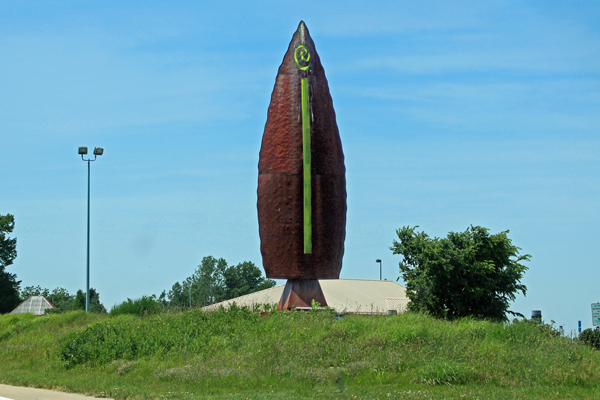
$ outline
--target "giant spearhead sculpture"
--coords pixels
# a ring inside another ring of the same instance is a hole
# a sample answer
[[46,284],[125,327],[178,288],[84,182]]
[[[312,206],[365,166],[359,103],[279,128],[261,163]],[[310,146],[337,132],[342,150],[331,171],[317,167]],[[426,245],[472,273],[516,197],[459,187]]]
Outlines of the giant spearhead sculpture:
[[310,306],[313,299],[325,306],[326,303],[317,279],[339,279],[344,249],[346,214],[346,191],[344,157],[332,101],[324,71],[312,40],[304,22],[300,22],[279,69],[271,99],[259,157],[258,206],[259,229],[263,262],[267,278],[289,279],[278,309],[288,309],[300,306]]

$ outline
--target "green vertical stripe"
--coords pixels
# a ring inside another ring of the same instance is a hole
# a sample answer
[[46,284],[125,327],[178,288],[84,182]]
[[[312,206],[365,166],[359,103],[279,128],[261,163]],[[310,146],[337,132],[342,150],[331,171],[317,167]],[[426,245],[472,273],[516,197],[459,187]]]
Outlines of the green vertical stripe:
[[311,183],[311,155],[310,126],[309,101],[308,78],[304,76],[301,80],[302,123],[303,149],[303,164],[304,186],[304,254],[312,254],[312,206]]

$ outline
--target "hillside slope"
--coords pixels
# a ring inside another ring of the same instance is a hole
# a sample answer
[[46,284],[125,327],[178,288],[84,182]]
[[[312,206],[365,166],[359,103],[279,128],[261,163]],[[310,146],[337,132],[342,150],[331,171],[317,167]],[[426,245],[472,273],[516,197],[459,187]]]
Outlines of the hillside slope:
[[503,399],[508,398],[600,398],[600,353],[565,337],[558,336],[550,327],[525,321],[505,324],[471,320],[449,322],[414,313],[392,316],[344,316],[341,320],[329,312],[274,312],[264,318],[234,307],[230,310],[206,314],[199,310],[143,317],[98,315],[75,312],[37,317],[30,315],[0,315],[0,383],[49,388],[115,398],[282,398],[461,398]]

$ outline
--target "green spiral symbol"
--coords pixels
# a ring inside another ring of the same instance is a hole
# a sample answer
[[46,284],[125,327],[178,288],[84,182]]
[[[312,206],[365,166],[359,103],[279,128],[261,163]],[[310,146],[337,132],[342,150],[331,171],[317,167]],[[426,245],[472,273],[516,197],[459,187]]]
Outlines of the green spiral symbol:
[[304,71],[310,69],[310,54],[308,48],[304,45],[299,45],[295,50],[294,57],[296,64],[300,70]]

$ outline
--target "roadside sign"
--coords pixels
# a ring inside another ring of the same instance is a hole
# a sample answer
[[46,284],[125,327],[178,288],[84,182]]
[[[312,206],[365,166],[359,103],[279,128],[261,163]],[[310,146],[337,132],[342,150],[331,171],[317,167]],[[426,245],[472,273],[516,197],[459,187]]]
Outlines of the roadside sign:
[[592,314],[592,318],[593,326],[600,326],[600,303],[593,303],[591,304]]

